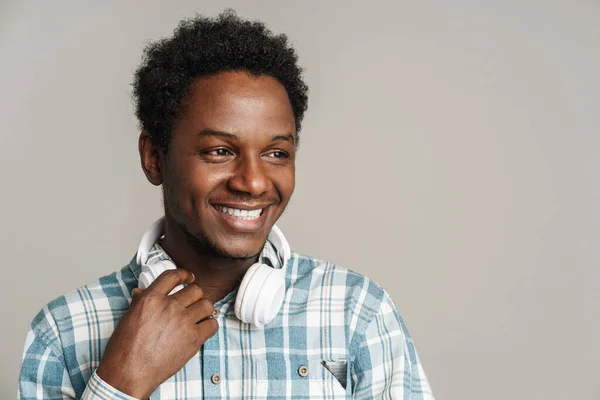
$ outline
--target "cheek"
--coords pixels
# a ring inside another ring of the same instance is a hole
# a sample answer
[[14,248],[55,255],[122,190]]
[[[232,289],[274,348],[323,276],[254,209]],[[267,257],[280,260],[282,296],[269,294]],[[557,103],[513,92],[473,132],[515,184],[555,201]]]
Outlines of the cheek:
[[178,201],[186,203],[190,202],[198,204],[204,202],[204,198],[209,194],[212,189],[217,186],[220,179],[220,174],[205,167],[204,168],[195,160],[191,157],[182,160],[177,166],[172,167],[169,176],[168,184],[171,193],[177,197]]
[[207,204],[207,199],[226,179],[227,174],[222,171],[215,171],[208,168],[196,168],[187,169],[185,173],[186,176],[182,179],[186,195],[190,197],[197,204]]
[[287,171],[279,175],[276,181],[282,196],[284,196],[285,200],[289,200],[295,188],[295,170],[293,166]]

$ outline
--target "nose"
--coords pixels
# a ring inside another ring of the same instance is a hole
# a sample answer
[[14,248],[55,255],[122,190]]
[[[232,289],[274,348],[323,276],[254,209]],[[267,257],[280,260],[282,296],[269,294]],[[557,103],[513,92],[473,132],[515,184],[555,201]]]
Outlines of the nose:
[[272,186],[272,182],[266,173],[264,166],[262,164],[261,160],[254,157],[244,157],[240,159],[234,175],[229,179],[228,184],[229,188],[234,191],[246,193],[253,196],[258,196],[270,190]]

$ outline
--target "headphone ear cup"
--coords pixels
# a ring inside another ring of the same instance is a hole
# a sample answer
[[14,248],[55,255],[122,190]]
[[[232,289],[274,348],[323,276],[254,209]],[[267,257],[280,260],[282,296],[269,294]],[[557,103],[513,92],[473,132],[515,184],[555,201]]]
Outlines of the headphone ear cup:
[[236,296],[234,307],[234,311],[237,318],[246,323],[251,323],[251,314],[248,310],[247,305],[249,296],[248,295],[248,287],[252,279],[258,268],[262,264],[256,263],[249,268],[245,274],[239,287],[238,292]]
[[[138,283],[139,288],[144,290],[148,288],[162,273],[168,270],[173,270],[177,268],[173,262],[169,260],[163,260],[150,264],[152,265],[142,265],[141,272],[139,276]],[[184,288],[183,284],[176,287],[168,294],[172,294]]]
[[265,280],[260,290],[259,290],[254,309],[253,324],[258,327],[262,327],[266,324],[270,322],[276,317],[280,310],[284,299],[285,291],[285,271],[278,269],[276,270],[269,267],[270,273]]
[[266,324],[272,321],[278,313],[282,303],[285,291],[285,271],[282,269],[275,269],[265,264],[255,263],[247,271],[240,285],[236,299],[234,309],[236,316],[242,321],[253,325],[258,328],[262,328]]

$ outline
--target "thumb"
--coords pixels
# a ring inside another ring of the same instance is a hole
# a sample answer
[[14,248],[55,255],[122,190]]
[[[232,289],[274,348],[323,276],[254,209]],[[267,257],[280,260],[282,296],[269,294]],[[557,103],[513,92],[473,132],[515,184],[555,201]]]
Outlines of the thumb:
[[143,290],[138,288],[134,288],[132,291],[132,301],[134,301],[138,299],[142,294],[143,292]]

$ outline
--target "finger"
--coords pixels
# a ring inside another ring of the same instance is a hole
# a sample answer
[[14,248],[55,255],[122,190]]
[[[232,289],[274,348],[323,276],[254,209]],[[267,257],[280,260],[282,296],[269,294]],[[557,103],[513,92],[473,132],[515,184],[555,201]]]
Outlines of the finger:
[[212,315],[214,310],[214,306],[209,300],[205,299],[200,299],[202,300],[197,301],[188,307],[187,310],[188,313],[191,317],[195,324],[196,323],[201,321]]
[[178,269],[164,271],[146,290],[167,295],[177,286],[186,283],[192,283],[195,279],[194,274],[184,269]]
[[137,301],[142,294],[143,292],[142,290],[138,288],[134,288],[132,291],[131,295],[132,297],[132,301],[130,302],[134,303]]
[[215,335],[219,328],[219,324],[216,319],[212,318],[208,318],[196,325],[197,335],[196,337],[198,341],[196,346],[200,347],[206,340]]
[[179,291],[171,295],[170,297],[176,300],[185,307],[188,307],[204,297],[202,289],[197,285],[192,283],[186,287]]

